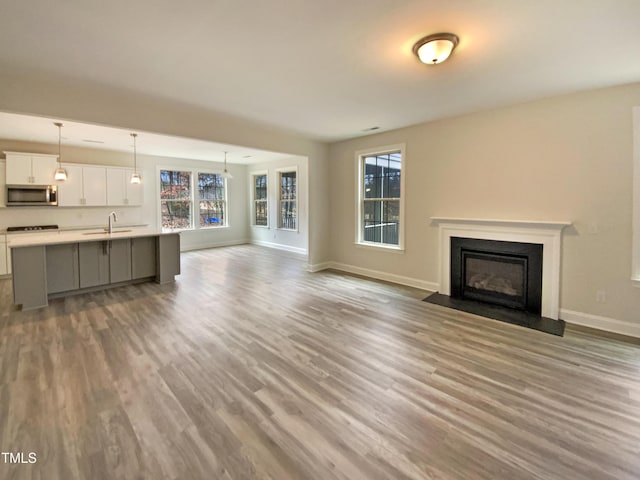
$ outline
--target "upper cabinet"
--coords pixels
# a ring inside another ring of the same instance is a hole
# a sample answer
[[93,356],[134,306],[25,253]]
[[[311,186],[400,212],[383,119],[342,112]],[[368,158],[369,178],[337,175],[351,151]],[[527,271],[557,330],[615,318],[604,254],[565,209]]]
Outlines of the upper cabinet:
[[107,181],[107,205],[112,206],[131,206],[142,205],[143,201],[143,184],[131,184],[130,179],[134,169],[124,168],[119,168],[107,167],[106,171]]
[[[111,167],[81,164],[62,164],[68,176],[65,181],[56,182],[53,177],[58,165],[56,155],[50,155],[14,152],[4,152],[6,156],[6,161],[0,160],[0,186],[9,185],[58,185],[58,206],[63,207],[92,206],[139,206],[143,204],[143,184],[131,184],[130,179],[134,170],[126,167]],[[0,207],[4,206],[4,187],[0,191]]]
[[24,185],[28,184],[41,185],[50,185],[54,183],[54,174],[57,167],[57,155],[35,154],[12,152],[4,152],[6,156],[6,184],[11,185]]
[[67,173],[67,180],[58,184],[58,206],[107,206],[106,167],[98,167],[66,164],[64,167]]

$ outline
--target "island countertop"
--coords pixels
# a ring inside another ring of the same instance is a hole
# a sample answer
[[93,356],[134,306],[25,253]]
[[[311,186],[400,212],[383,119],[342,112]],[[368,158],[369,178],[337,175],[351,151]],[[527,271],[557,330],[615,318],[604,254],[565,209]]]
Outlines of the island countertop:
[[78,243],[129,238],[167,235],[179,233],[179,232],[165,230],[153,228],[124,228],[114,228],[112,233],[110,234],[102,229],[76,230],[68,230],[48,231],[40,233],[23,233],[7,236],[7,247],[12,248],[52,245],[70,243]]
[[180,236],[178,232],[166,231],[150,228],[131,228],[121,227],[110,234],[102,229],[71,231],[51,231],[25,234],[9,235],[7,244],[11,248],[13,299],[15,305],[22,305],[23,310],[46,307],[49,299],[86,292],[150,281],[162,284],[171,283],[180,272]]

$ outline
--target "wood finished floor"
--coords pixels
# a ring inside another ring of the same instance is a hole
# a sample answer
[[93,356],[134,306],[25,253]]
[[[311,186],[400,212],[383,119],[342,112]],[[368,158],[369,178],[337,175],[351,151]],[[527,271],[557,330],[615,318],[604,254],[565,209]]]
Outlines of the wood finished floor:
[[186,253],[182,258],[183,273],[174,285],[147,284],[55,300],[44,310],[20,313],[11,304],[11,283],[0,280],[0,451],[37,452],[37,464],[9,465],[0,462],[0,479],[189,479],[395,479],[616,479],[640,479],[640,346],[570,330],[561,338],[421,302],[425,292],[329,272],[305,273],[303,262],[276,251],[251,245]]

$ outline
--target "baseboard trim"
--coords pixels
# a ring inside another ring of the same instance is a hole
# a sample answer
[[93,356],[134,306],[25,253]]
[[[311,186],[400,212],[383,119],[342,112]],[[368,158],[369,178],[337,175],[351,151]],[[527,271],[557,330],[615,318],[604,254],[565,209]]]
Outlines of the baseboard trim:
[[308,264],[307,267],[307,271],[313,273],[331,268],[331,262],[321,262],[323,263],[313,264]]
[[389,273],[355,266],[336,262],[325,262],[329,268],[381,280],[408,286],[433,292],[437,291],[439,287],[438,283],[426,281],[409,277]]
[[245,239],[243,240],[235,240],[220,242],[206,242],[188,245],[188,247],[181,243],[181,252],[185,252],[205,249],[212,248],[230,246],[247,244],[250,242]]
[[286,251],[300,255],[307,256],[307,250],[304,248],[296,247],[269,242],[256,240],[251,240],[250,243],[256,245],[276,249]]
[[640,324],[634,324],[612,318],[564,309],[560,309],[560,318],[571,324],[574,324],[623,335],[633,337],[640,338]]

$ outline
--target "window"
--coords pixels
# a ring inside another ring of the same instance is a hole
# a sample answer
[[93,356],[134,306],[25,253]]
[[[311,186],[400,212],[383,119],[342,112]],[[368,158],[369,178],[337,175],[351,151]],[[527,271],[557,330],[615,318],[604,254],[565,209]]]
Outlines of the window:
[[[160,169],[160,207],[162,228],[169,229],[185,229],[227,226],[227,211],[226,180],[218,173],[199,172],[195,170],[178,170]],[[192,178],[197,181],[197,189],[192,185]]]
[[221,175],[209,173],[198,173],[199,222],[200,228],[209,227],[225,226],[226,197],[225,192],[225,180]]
[[402,165],[404,145],[392,148],[369,152],[359,152],[358,157],[359,182],[358,235],[358,243],[402,249],[403,245],[403,199],[402,194],[403,186]]
[[161,218],[162,228],[181,229],[186,229],[191,228],[192,224],[191,220],[192,208],[191,183],[191,172],[185,171],[160,170],[160,184]]
[[280,191],[279,202],[279,212],[278,227],[284,229],[297,230],[297,171],[281,171],[279,174]]
[[253,175],[254,201],[254,225],[259,226],[267,226],[268,224],[267,178],[267,174],[259,174]]

